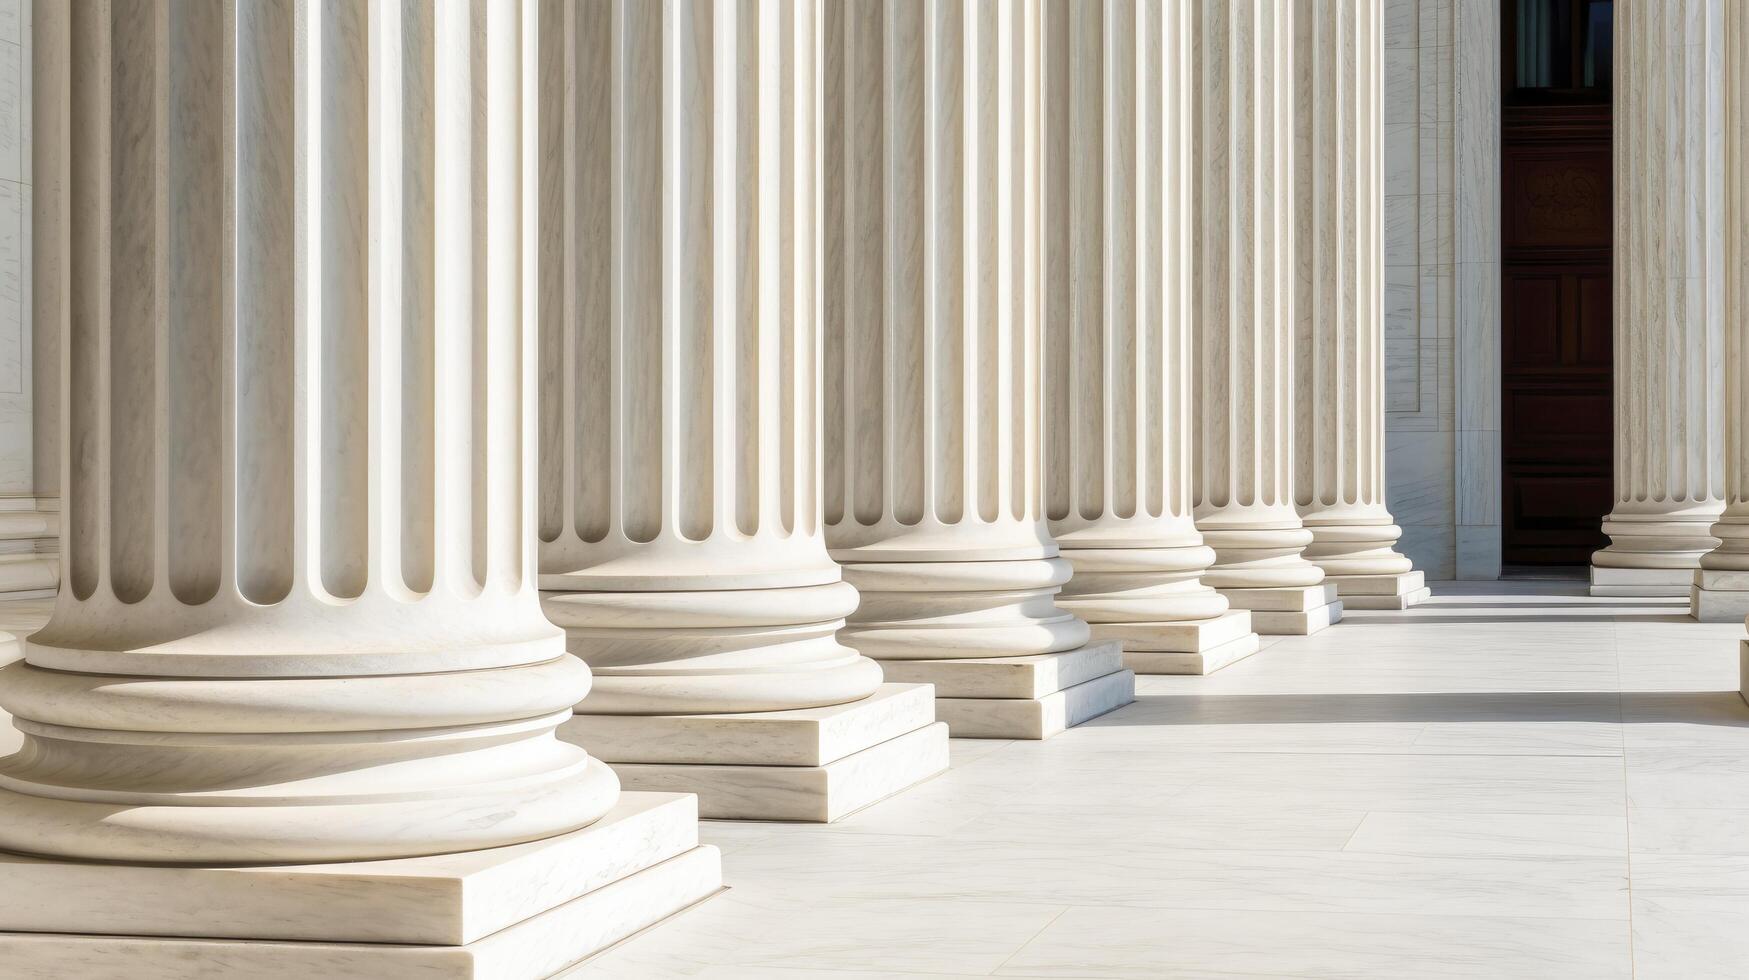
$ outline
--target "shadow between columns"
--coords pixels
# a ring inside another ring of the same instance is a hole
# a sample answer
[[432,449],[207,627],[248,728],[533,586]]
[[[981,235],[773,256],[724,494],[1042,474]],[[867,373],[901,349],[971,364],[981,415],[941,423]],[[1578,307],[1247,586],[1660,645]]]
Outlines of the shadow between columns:
[[1348,723],[1551,723],[1574,722],[1641,724],[1689,724],[1749,729],[1749,708],[1737,691],[1716,692],[1495,692],[1408,694],[1276,694],[1254,695],[1191,694],[1177,695],[1139,694],[1131,705],[1085,724],[1081,728]]

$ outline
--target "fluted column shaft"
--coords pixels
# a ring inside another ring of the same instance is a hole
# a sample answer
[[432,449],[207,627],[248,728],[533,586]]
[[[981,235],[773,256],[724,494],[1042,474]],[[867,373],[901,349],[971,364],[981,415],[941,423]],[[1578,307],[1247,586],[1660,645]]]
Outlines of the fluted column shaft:
[[1724,190],[1720,140],[1719,19],[1729,0],[1639,0],[1619,5],[1614,89],[1615,251],[1614,283],[1615,467],[1616,505],[1603,524],[1612,544],[1593,555],[1596,569],[1672,569],[1678,591],[1687,591],[1685,571],[1717,543],[1708,531],[1723,509],[1724,324],[1721,208]]
[[1198,408],[1196,522],[1217,558],[1202,581],[1218,588],[1300,587],[1320,584],[1324,572],[1300,555],[1312,538],[1297,514],[1294,486],[1295,195],[1294,180],[1294,0],[1257,0],[1245,3],[1197,0],[1199,109],[1197,141],[1199,243],[1197,369],[1194,401]]
[[833,638],[858,597],[827,553],[822,525],[819,469],[821,374],[817,284],[819,171],[816,92],[819,27],[814,4],[615,0],[604,4],[547,3],[544,40],[541,290],[541,583],[549,616],[568,631],[570,649],[592,665],[597,684],[583,711],[633,714],[758,711],[840,703],[868,696],[881,681],[880,668]]
[[1197,579],[1215,558],[1194,525],[1190,490],[1193,192],[1194,22],[1190,6],[1158,0],[1053,1],[1047,4],[1044,32],[1044,178],[1045,488],[1052,533],[1075,571],[1060,604],[1093,624],[1206,620],[1227,610],[1227,600]]
[[1411,561],[1392,550],[1401,534],[1386,506],[1384,481],[1383,192],[1382,78],[1384,67],[1381,0],[1302,0],[1295,11],[1296,127],[1295,195],[1300,219],[1296,226],[1295,489],[1300,515],[1314,539],[1303,554],[1330,575],[1390,575],[1411,571]]
[[[1749,572],[1749,59],[1749,11],[1743,4],[1727,3],[1720,12],[1721,126],[1722,209],[1719,214],[1723,276],[1719,286],[1720,311],[1725,335],[1726,414],[1725,421],[1726,506],[1712,533],[1721,543],[1701,559],[1701,568],[1729,572]],[[1731,588],[1749,592],[1749,583],[1733,575]]]
[[1051,539],[1043,507],[1040,466],[1039,4],[979,0],[965,3],[833,4],[826,11],[825,139],[826,505],[828,544],[863,598],[842,638],[876,659],[1015,656],[1078,649],[1088,638],[1087,624],[1055,606],[1053,597],[1072,571]]
[[533,322],[524,264],[534,220],[532,120],[521,111],[532,91],[533,8],[522,3],[93,4],[39,6],[34,47],[57,70],[39,75],[38,99],[66,122],[37,136],[60,141],[56,233],[40,240],[39,255],[66,271],[68,336],[62,356],[66,575],[52,618],[0,680],[0,704],[15,715],[26,744],[0,765],[0,848],[88,859],[210,862],[351,860],[475,849],[550,836],[592,823],[618,795],[612,772],[552,733],[588,689],[589,672],[540,614],[533,576]]

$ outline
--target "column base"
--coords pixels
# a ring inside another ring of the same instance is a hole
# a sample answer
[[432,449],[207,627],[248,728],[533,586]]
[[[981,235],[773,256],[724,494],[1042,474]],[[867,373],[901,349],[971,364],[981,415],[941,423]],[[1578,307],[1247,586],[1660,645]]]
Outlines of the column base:
[[1126,668],[1119,642],[1095,642],[1075,650],[1026,657],[882,661],[888,679],[935,684],[937,717],[947,724],[952,737],[1043,740],[1134,701],[1134,673]]
[[1743,640],[1739,642],[1740,696],[1749,704],[1749,640]]
[[1725,570],[1701,569],[1694,572],[1690,589],[1690,615],[1701,622],[1741,622],[1749,617],[1749,572]]
[[1208,674],[1255,653],[1261,647],[1257,635],[1252,631],[1251,612],[1247,610],[1230,610],[1218,616],[1204,620],[1167,623],[1126,623],[1090,624],[1095,641],[1119,641],[1124,645],[1123,665],[1138,674]]
[[1593,565],[1590,569],[1590,595],[1596,597],[1673,597],[1688,596],[1694,580],[1695,568],[1666,568],[1662,569],[1601,567]]
[[1341,621],[1344,604],[1338,597],[1338,586],[1333,582],[1327,581],[1317,585],[1300,587],[1254,588],[1228,588],[1219,590],[1233,608],[1251,610],[1252,627],[1259,635],[1311,635]]
[[532,980],[549,976],[713,894],[722,887],[718,849],[697,844],[697,815],[692,797],[625,792],[613,810],[592,826],[547,840],[474,852],[393,860],[297,866],[197,867],[92,864],[1,854],[0,955],[7,977],[106,980],[183,980],[194,975],[363,980],[414,975],[435,980]]
[[1391,610],[1403,610],[1429,599],[1432,591],[1426,587],[1424,573],[1418,570],[1398,574],[1378,575],[1330,576],[1325,581],[1336,584],[1344,609]]
[[700,816],[707,818],[832,822],[941,773],[948,765],[948,729],[937,721],[934,691],[926,684],[885,683],[867,699],[835,706],[754,713],[656,716],[577,714],[557,730],[560,737],[581,745],[612,767],[627,790],[697,793]]

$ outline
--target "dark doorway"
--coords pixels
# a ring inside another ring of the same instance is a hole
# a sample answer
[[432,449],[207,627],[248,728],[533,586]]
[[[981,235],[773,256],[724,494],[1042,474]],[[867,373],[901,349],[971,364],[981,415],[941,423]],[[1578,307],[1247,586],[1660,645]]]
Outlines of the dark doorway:
[[1613,30],[1611,0],[1503,0],[1503,81],[1501,198],[1502,294],[1501,299],[1503,562],[1522,565],[1589,564],[1591,552],[1608,543],[1599,526],[1612,505],[1612,222],[1611,89]]

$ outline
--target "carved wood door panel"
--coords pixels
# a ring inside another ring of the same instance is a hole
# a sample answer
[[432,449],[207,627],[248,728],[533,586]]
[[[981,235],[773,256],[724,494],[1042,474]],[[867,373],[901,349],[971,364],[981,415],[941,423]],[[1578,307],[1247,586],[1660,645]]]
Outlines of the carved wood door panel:
[[1607,543],[1599,525],[1612,506],[1612,171],[1609,84],[1613,39],[1609,0],[1503,0],[1503,24],[1501,381],[1502,413],[1502,558],[1506,564],[1588,564],[1591,552]]

